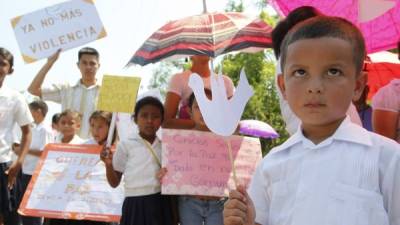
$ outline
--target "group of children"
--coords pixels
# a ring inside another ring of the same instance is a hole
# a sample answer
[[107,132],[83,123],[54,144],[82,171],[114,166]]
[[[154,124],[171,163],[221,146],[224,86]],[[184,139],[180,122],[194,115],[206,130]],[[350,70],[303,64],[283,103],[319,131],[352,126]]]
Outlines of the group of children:
[[[166,224],[176,224],[176,220],[173,216],[171,200],[168,196],[160,195],[162,174],[167,171],[161,169],[161,140],[155,135],[163,122],[164,112],[163,104],[155,97],[145,97],[136,103],[135,109],[132,118],[138,127],[138,134],[117,144],[116,153],[105,147],[99,156],[104,163],[108,182],[113,187],[118,186],[124,174],[125,198],[122,208],[122,215],[120,224],[151,224],[155,225]],[[26,118],[15,118],[9,114],[3,114],[8,111],[1,107],[1,127],[3,128],[6,121],[13,123],[18,122],[22,130],[26,128],[27,132],[23,132],[20,150],[14,150],[19,157],[16,162],[22,162],[16,166],[21,167],[23,161],[22,186],[23,184],[22,194],[26,189],[36,164],[45,145],[49,143],[82,144],[93,144],[104,145],[108,135],[112,115],[110,112],[98,111],[93,112],[89,118],[90,130],[92,138],[85,141],[77,135],[82,122],[80,113],[69,109],[63,111],[57,117],[53,117],[53,122],[57,125],[58,133],[55,138],[51,129],[43,124],[47,111],[47,104],[41,100],[36,100],[29,104],[30,113],[22,106],[20,110]],[[12,175],[9,169],[11,158],[2,164],[1,203],[0,214],[5,225],[14,224],[20,224],[20,218],[16,212],[21,195],[12,192],[18,188],[9,188],[15,182],[7,182],[7,177],[14,181],[19,168]],[[46,218],[44,224],[51,225],[58,224],[106,224],[101,222],[57,219],[50,219]],[[193,95],[190,100],[193,111],[193,118],[196,124],[204,129],[205,125]],[[22,216],[22,224],[40,225],[44,222],[42,218]],[[0,58],[4,64],[10,64],[11,60],[0,54]],[[219,205],[219,213],[218,224],[222,223],[222,205]],[[18,96],[19,104],[23,106],[27,105],[21,96]],[[11,154],[11,149],[6,149],[2,155]],[[11,73],[10,67],[5,70],[5,75]],[[20,112],[13,112],[12,115],[19,116]],[[2,134],[12,133],[10,129]],[[25,143],[31,143],[28,148]],[[6,90],[3,85],[1,91]],[[9,213],[14,216],[10,219]],[[11,100],[16,97],[10,96]]]
[[[400,225],[400,145],[392,140],[370,132],[350,122],[346,113],[352,100],[359,99],[365,83],[365,74],[362,70],[365,56],[365,44],[361,33],[354,25],[344,19],[322,16],[316,16],[297,24],[285,37],[280,48],[280,59],[282,75],[278,77],[278,85],[290,108],[301,121],[299,128],[284,144],[273,149],[259,164],[248,189],[242,186],[230,192],[228,201],[224,204],[220,199],[201,196],[184,196],[179,201],[181,224],[222,224],[229,225],[240,224],[253,225],[298,224],[369,225]],[[157,98],[145,97],[136,103],[132,120],[138,125],[138,134],[118,143],[115,152],[104,146],[100,156],[105,166],[107,180],[112,187],[117,187],[124,178],[125,193],[120,224],[145,224],[158,225],[174,223],[170,199],[160,194],[162,177],[167,171],[161,168],[161,141],[156,134],[164,120],[164,106]],[[39,143],[34,147],[28,147],[31,137],[30,125],[32,120],[20,96],[8,91],[2,84],[6,75],[12,73],[12,59],[0,49],[0,144],[0,211],[6,225],[15,223],[11,222],[17,205],[11,198],[16,176],[26,157],[38,156],[43,145]],[[80,114],[71,110],[61,112],[58,123],[60,135],[56,142],[74,144],[84,143],[76,133],[81,123]],[[90,129],[93,138],[86,143],[104,145],[111,120],[111,113],[96,111],[90,117]],[[12,163],[10,156],[10,144],[7,133],[14,122],[22,128],[22,138],[18,158]],[[35,123],[34,138],[39,132],[46,110],[36,103],[30,106]],[[205,125],[193,95],[190,105],[191,118],[195,125],[194,129],[204,129]],[[215,200],[216,220],[210,215],[202,215],[203,209],[212,207]],[[49,224],[74,224],[82,221],[52,220]],[[28,171],[24,179],[25,183],[30,179]]]

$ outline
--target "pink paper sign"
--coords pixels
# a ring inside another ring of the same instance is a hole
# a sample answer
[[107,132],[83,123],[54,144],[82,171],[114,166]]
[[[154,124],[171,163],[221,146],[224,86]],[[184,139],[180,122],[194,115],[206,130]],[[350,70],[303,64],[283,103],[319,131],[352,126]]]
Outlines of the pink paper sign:
[[168,172],[163,178],[162,189],[162,194],[194,195],[217,196],[227,196],[230,189],[235,189],[232,170],[228,152],[228,140],[232,149],[232,154],[239,184],[248,185],[255,170],[256,166],[262,157],[261,152],[261,147],[258,139],[254,138],[237,136],[223,137],[209,132],[205,132],[189,130],[181,130],[163,129],[162,139],[163,143],[162,156],[162,165],[167,168]]

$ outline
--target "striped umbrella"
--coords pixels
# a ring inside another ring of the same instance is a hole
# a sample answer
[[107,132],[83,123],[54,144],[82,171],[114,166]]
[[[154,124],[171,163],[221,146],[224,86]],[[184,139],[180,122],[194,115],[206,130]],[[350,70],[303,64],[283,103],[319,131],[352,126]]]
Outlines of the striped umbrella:
[[177,58],[195,55],[206,55],[213,58],[219,55],[234,51],[251,52],[255,52],[270,47],[272,42],[270,35],[272,28],[260,19],[252,19],[241,13],[235,12],[227,12],[223,13],[205,13],[200,15],[188,17],[167,23],[149,37],[130,60],[128,64],[138,64],[143,66],[150,63],[155,63],[161,60],[169,58]]

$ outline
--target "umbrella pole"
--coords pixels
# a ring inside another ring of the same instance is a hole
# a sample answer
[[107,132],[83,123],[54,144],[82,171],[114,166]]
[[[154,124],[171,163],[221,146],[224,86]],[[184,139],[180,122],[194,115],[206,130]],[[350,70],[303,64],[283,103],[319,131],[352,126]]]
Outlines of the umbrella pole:
[[204,14],[208,12],[207,11],[206,0],[203,0],[203,12]]

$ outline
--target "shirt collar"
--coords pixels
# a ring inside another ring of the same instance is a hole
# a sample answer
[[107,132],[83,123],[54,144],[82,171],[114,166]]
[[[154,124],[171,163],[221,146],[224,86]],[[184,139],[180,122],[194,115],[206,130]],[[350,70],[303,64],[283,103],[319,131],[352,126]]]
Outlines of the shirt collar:
[[80,78],[74,86],[75,87],[81,87],[85,89],[91,89],[95,88],[100,87],[100,83],[99,83],[98,79],[96,79],[96,83],[94,85],[87,87],[82,84],[81,80]]
[[326,146],[330,144],[334,141],[349,142],[362,145],[371,146],[372,142],[369,132],[360,126],[351,122],[351,121],[348,115],[342,122],[333,135],[316,145],[304,136],[300,127],[300,125],[296,133],[291,136],[288,140],[281,145],[275,148],[274,152],[283,150],[288,149],[292,146],[297,144],[302,143],[303,147],[308,148],[313,148],[311,149],[320,148]]
[[[143,141],[144,139],[137,133],[134,134],[127,139],[138,141]],[[160,138],[157,135],[154,141],[151,145],[153,146],[161,142]]]

